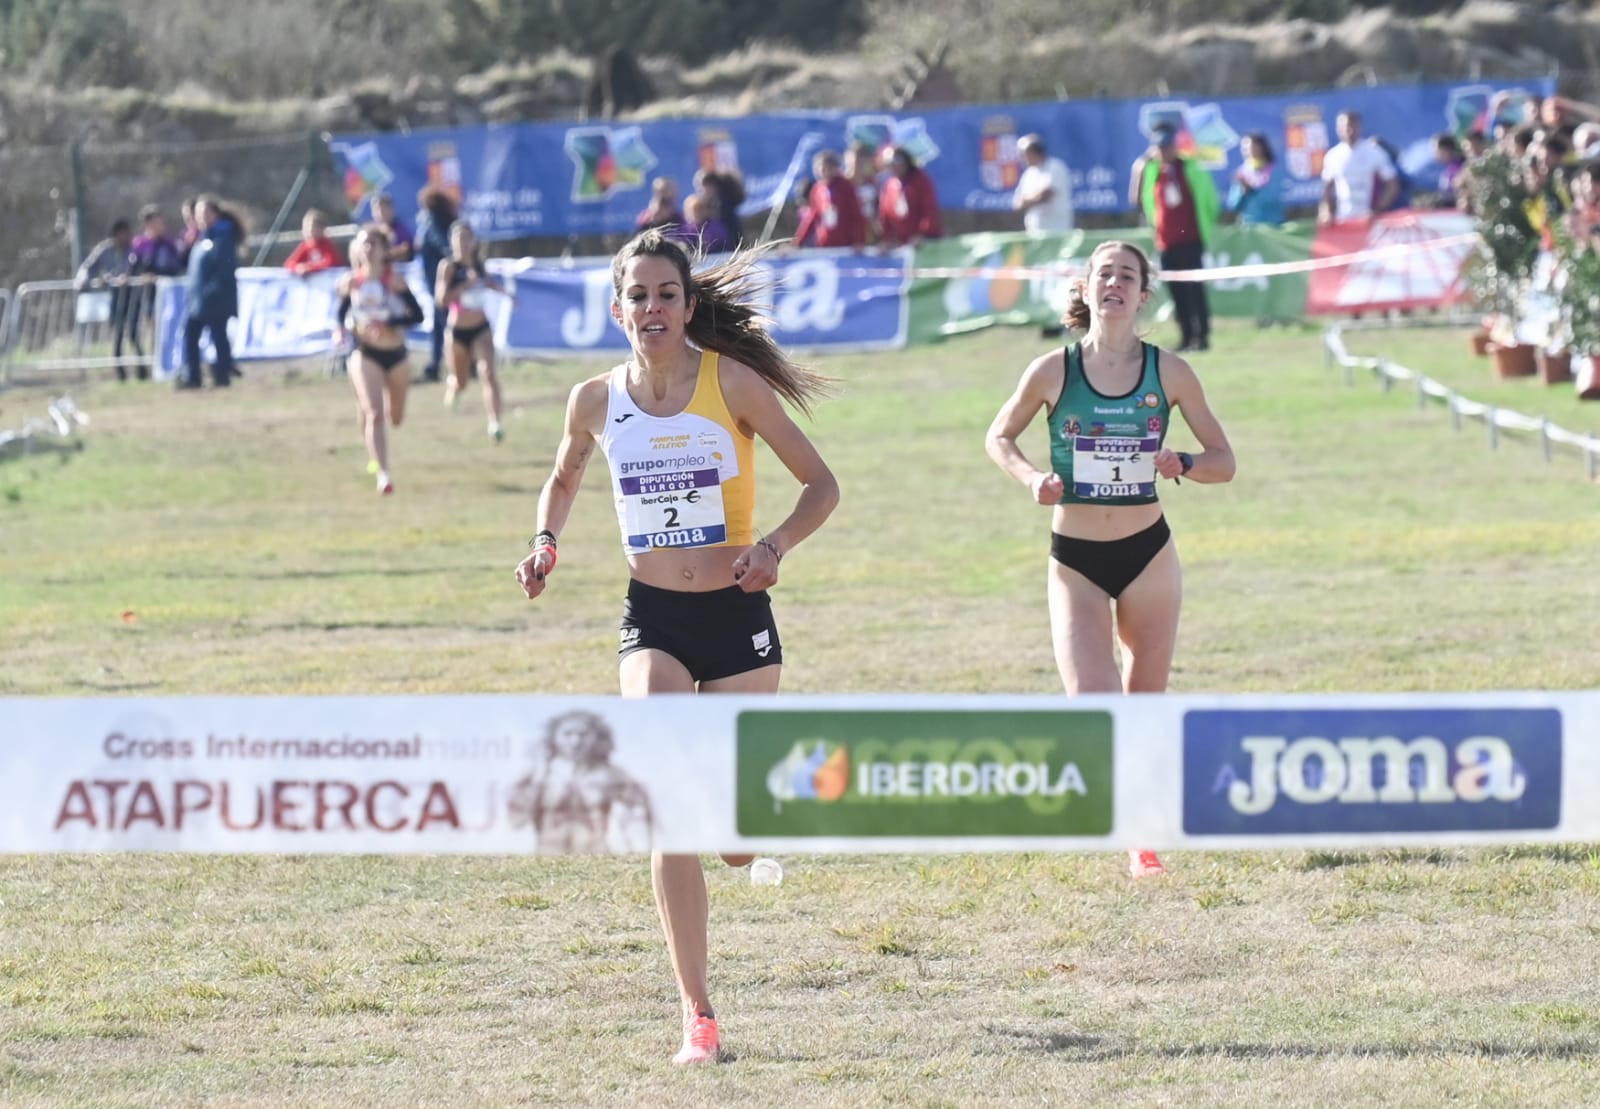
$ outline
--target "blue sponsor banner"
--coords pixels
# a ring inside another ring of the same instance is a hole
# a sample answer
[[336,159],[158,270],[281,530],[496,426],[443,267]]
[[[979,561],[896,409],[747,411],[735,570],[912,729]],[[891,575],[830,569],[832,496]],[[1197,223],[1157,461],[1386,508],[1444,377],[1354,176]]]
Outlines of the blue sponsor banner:
[[[882,255],[816,250],[776,256],[764,265],[771,269],[772,299],[764,308],[774,334],[784,346],[862,349],[898,349],[906,344],[911,253],[910,249]],[[629,343],[612,316],[613,288],[608,259],[590,259],[571,266],[534,264],[514,272],[516,300],[503,337],[504,346],[518,352],[626,351]]]
[[[899,349],[906,344],[912,250],[907,249],[883,255],[816,250],[774,256],[762,265],[771,271],[771,301],[761,307],[780,343],[796,348]],[[514,354],[622,353],[629,349],[624,333],[610,315],[613,296],[609,259],[593,258],[562,266],[491,258],[487,267],[516,292],[514,301],[494,294],[486,308],[500,348]],[[238,271],[240,315],[228,326],[236,361],[285,360],[331,354],[337,307],[335,285],[343,270],[331,270],[301,278],[278,268],[249,268]],[[181,368],[186,296],[182,281],[163,283],[157,298],[158,373],[168,377]],[[419,261],[399,267],[424,308],[424,321],[407,334],[411,346],[425,348],[431,337],[431,300],[422,280]],[[202,359],[215,360],[208,336],[202,343]]]
[[1185,713],[1183,735],[1183,828],[1190,835],[1227,835],[1471,831],[1556,828],[1560,817],[1563,754],[1561,712],[1555,709],[1377,709],[1193,711]]
[[903,146],[928,170],[945,209],[1007,211],[1023,164],[1016,147],[1019,136],[1036,131],[1072,171],[1074,205],[1079,212],[1129,212],[1129,172],[1159,123],[1175,125],[1181,147],[1215,172],[1221,193],[1239,163],[1238,140],[1249,131],[1265,133],[1285,171],[1285,204],[1306,205],[1319,199],[1322,156],[1336,142],[1335,117],[1344,109],[1361,113],[1365,134],[1389,140],[1421,190],[1433,188],[1432,137],[1523,119],[1535,97],[1554,93],[1553,77],[1493,83],[1461,82],[1379,86],[1271,96],[1090,100],[962,107],[917,114],[878,112],[800,112],[725,119],[667,120],[633,124],[530,123],[416,132],[338,135],[331,142],[353,211],[361,215],[374,192],[392,192],[403,212],[424,185],[436,183],[456,192],[481,238],[629,232],[648,201],[653,177],[672,176],[684,192],[700,168],[734,169],[742,175],[748,197],[740,210],[748,215],[782,204],[818,149]]
[[[327,354],[332,351],[337,309],[336,282],[346,270],[334,269],[299,277],[277,267],[250,267],[237,270],[239,313],[229,324],[229,340],[235,361],[284,360]],[[181,368],[187,297],[183,281],[162,284],[156,311],[158,376],[170,376]],[[426,342],[430,326],[431,301],[423,286],[420,262],[412,261],[401,268],[424,310],[425,321],[409,335],[413,341]],[[209,333],[202,338],[201,357],[208,364],[216,359]]]

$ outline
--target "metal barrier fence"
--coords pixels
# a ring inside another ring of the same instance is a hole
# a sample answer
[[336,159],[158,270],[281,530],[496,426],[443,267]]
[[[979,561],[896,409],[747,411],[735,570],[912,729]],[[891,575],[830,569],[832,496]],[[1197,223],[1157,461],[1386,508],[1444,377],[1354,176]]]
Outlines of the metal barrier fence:
[[1582,454],[1587,477],[1592,481],[1600,478],[1600,436],[1575,432],[1558,426],[1545,417],[1535,417],[1467,398],[1449,386],[1388,359],[1352,356],[1348,351],[1343,338],[1345,326],[1333,326],[1324,331],[1323,344],[1327,362],[1344,368],[1346,385],[1354,385],[1354,369],[1365,368],[1374,374],[1385,392],[1390,391],[1397,380],[1413,382],[1418,408],[1424,407],[1430,398],[1442,400],[1449,411],[1453,430],[1461,431],[1463,417],[1482,419],[1488,430],[1488,446],[1498,450],[1502,430],[1532,433],[1537,436],[1545,460],[1551,462],[1556,445],[1572,447]]
[[13,299],[11,289],[0,289],[0,389],[9,384],[7,351],[9,347],[9,328],[10,310]]
[[44,417],[29,416],[16,428],[0,427],[0,463],[15,453],[28,454],[42,449],[69,450],[81,449],[82,443],[77,437],[78,430],[89,425],[89,416],[80,410],[71,396],[61,396],[50,400]]
[[152,278],[114,287],[80,290],[69,280],[28,282],[5,294],[3,323],[0,327],[0,384],[9,385],[21,382],[46,383],[72,372],[82,381],[92,369],[115,368],[122,375],[146,376],[154,360],[156,285]]

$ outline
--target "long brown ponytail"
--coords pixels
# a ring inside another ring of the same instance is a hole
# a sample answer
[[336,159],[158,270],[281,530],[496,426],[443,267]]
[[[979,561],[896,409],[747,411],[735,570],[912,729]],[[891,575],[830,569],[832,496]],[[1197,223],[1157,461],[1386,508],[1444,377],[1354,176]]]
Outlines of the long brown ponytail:
[[692,253],[657,227],[635,236],[619,250],[612,262],[614,293],[620,300],[624,270],[633,258],[648,256],[666,258],[678,269],[684,288],[699,302],[685,329],[690,340],[702,349],[711,350],[749,366],[781,396],[810,416],[813,402],[830,391],[832,381],[815,370],[792,361],[768,331],[768,322],[755,307],[773,284],[759,265],[774,247],[740,248],[718,263],[694,274],[692,265],[703,257],[696,251]]

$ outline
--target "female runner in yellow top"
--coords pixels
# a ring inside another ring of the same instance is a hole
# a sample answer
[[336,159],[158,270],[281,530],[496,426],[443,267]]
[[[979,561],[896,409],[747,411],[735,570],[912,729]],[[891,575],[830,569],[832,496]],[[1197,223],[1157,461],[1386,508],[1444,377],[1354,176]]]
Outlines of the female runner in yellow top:
[[[606,454],[630,578],[620,630],[620,686],[624,697],[666,693],[772,693],[778,688],[783,653],[766,591],[778,581],[781,558],[825,522],[839,500],[837,481],[815,448],[785,410],[782,399],[807,412],[826,380],[789,360],[762,326],[751,303],[758,254],[742,250],[696,275],[682,246],[653,228],[630,240],[613,259],[614,316],[628,336],[631,358],[572,389],[564,434],[539,502],[533,550],[517,567],[516,578],[530,600],[543,593],[557,564],[557,542],[596,446]],[[653,854],[652,873],[656,901],[682,1001],[683,1043],[673,1061],[684,1064],[714,1061],[721,1041],[707,985],[707,889],[698,856]],[[801,486],[791,513],[763,537],[754,532],[754,440],[759,435]]]

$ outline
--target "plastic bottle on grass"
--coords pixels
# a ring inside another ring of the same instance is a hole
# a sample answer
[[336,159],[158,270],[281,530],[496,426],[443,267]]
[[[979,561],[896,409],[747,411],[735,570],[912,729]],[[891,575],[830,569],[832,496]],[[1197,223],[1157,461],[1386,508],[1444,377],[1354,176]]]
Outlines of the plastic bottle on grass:
[[783,871],[779,862],[771,858],[762,857],[756,859],[751,863],[750,872],[750,878],[753,885],[762,886],[776,886],[781,884],[783,880]]

